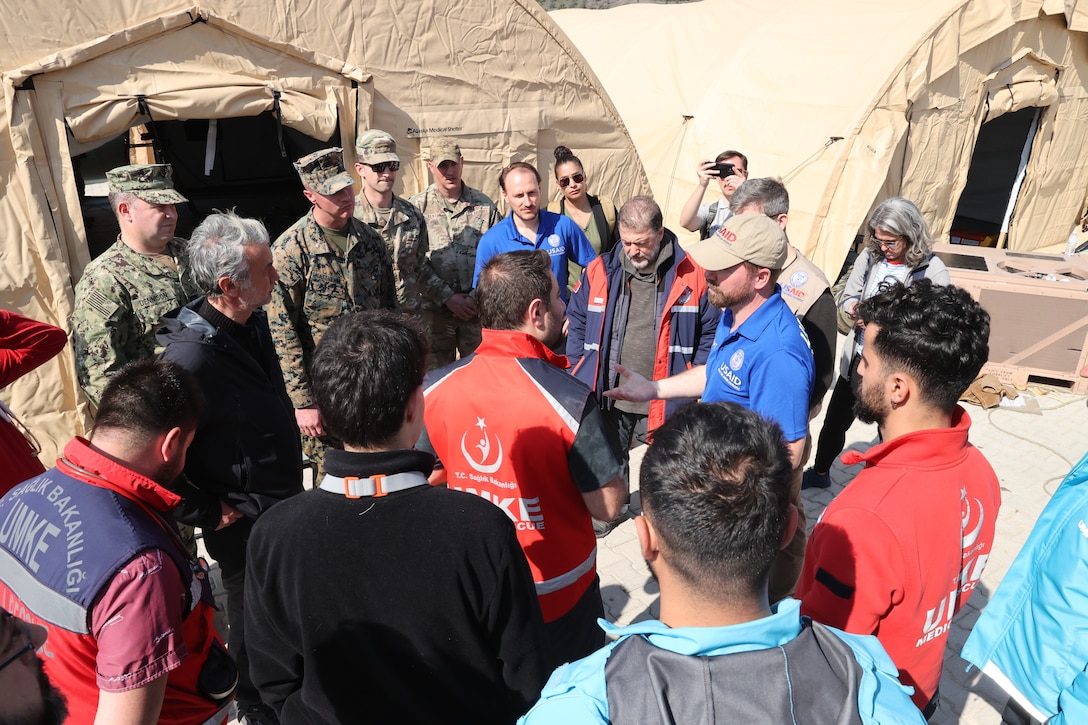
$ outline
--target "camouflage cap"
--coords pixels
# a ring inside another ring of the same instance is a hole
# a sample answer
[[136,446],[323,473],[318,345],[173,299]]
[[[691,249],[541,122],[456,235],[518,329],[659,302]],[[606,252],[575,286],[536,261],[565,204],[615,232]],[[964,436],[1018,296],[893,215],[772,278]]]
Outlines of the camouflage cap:
[[399,157],[396,152],[396,142],[390,134],[380,130],[374,129],[363,132],[356,140],[355,149],[359,161],[368,165],[386,162],[400,162]]
[[439,166],[443,161],[450,161],[456,163],[462,158],[462,154],[458,144],[452,138],[445,137],[435,139],[431,144],[430,149],[430,160],[435,166]]
[[169,164],[154,164],[152,165],[128,165],[112,169],[106,173],[109,191],[113,192],[130,193],[149,204],[171,204],[184,203],[189,201],[173,187],[172,168]]
[[297,160],[294,165],[303,183],[308,189],[324,195],[332,195],[353,184],[353,178],[346,170],[343,159],[343,149],[338,146],[314,152]]

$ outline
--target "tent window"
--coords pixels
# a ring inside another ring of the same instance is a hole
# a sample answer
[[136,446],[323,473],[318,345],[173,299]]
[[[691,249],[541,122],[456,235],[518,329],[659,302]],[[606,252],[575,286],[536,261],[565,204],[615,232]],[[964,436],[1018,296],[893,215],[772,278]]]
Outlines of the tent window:
[[1028,107],[1010,113],[1006,113],[982,125],[974,149],[965,187],[960,197],[950,234],[951,242],[975,245],[995,246],[1007,222],[1007,212],[1015,198],[1037,125],[1036,116],[1040,109]]

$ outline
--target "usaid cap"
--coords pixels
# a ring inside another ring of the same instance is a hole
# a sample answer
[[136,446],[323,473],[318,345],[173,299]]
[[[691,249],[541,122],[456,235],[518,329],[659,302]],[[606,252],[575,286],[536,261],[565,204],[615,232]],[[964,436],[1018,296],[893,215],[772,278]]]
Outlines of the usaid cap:
[[334,147],[314,152],[295,161],[294,166],[305,186],[318,193],[325,195],[332,195],[353,184],[353,177],[346,171],[343,160],[343,149],[339,147]]
[[173,204],[184,203],[189,201],[175,189],[172,178],[172,167],[168,164],[151,164],[149,165],[129,165],[116,168],[107,172],[108,189],[112,192],[130,193],[149,204]]
[[698,265],[709,271],[723,270],[746,261],[758,266],[780,271],[785,265],[787,257],[787,237],[776,221],[761,213],[747,213],[730,217],[715,235],[685,247],[686,251]]

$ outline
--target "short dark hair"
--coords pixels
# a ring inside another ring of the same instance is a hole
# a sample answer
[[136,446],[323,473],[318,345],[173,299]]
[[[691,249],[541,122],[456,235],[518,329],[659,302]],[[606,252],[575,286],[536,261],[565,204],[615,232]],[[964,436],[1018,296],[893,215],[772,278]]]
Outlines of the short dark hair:
[[123,432],[135,446],[145,444],[176,427],[190,431],[196,428],[205,403],[200,387],[192,374],[176,362],[150,359],[129,362],[112,377],[103,391],[96,415],[92,433],[108,430]]
[[618,224],[630,230],[650,230],[656,232],[663,228],[663,216],[660,207],[651,197],[644,195],[633,197],[623,204],[618,215]]
[[311,367],[311,389],[327,432],[350,446],[371,449],[379,448],[394,438],[403,426],[406,407],[413,392],[422,385],[429,348],[428,339],[415,324],[401,313],[387,310],[370,310],[353,313],[337,319],[326,332],[316,350]]
[[516,170],[522,170],[531,172],[535,177],[539,184],[541,181],[541,177],[538,171],[533,165],[523,162],[514,162],[501,170],[499,180],[500,188],[505,192],[505,181],[508,174]]
[[773,219],[789,212],[789,197],[787,189],[780,179],[764,177],[762,178],[749,178],[737,187],[730,201],[730,208],[735,214],[745,207],[752,205],[759,205],[763,214]]
[[662,541],[662,555],[672,570],[687,582],[719,597],[737,600],[765,594],[769,572],[788,522],[791,464],[780,425],[734,403],[691,403],[678,410],[655,432],[640,471],[640,490],[644,511]]
[[748,164],[748,159],[745,154],[735,150],[726,150],[719,154],[715,159],[715,163],[720,163],[730,158],[736,157],[742,160],[745,171],[749,171]]
[[549,303],[553,276],[549,254],[542,250],[521,250],[500,254],[490,259],[481,271],[476,291],[482,327],[497,330],[512,330],[520,328],[524,321],[525,314],[534,299],[540,299]]
[[953,412],[959,398],[976,377],[988,358],[988,340],[990,329],[990,315],[964,289],[951,285],[939,285],[924,277],[907,286],[895,282],[859,304],[857,314],[863,322],[879,325],[876,335],[866,337],[866,344],[873,346],[890,372],[905,371],[919,382],[923,399],[944,413]]

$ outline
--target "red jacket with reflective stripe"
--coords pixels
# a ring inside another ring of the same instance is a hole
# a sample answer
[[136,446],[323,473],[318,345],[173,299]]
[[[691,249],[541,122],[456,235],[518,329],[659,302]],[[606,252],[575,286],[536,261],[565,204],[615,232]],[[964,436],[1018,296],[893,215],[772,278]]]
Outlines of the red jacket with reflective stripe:
[[425,418],[426,436],[447,473],[448,488],[474,493],[497,504],[514,522],[520,543],[528,559],[545,621],[550,623],[569,611],[595,580],[596,543],[591,518],[569,469],[568,458],[591,390],[565,372],[567,360],[550,352],[543,344],[525,333],[484,329],[482,343],[473,355],[427,376]]

